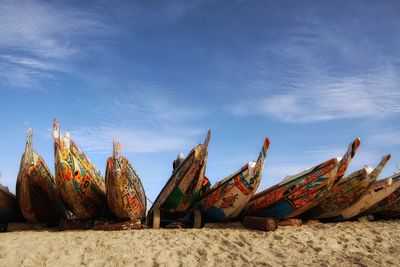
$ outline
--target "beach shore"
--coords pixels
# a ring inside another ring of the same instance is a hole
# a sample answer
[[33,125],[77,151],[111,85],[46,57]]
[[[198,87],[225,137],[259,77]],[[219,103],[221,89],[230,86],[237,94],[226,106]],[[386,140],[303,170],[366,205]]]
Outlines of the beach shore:
[[246,266],[250,265],[265,266],[275,266],[279,265],[292,266],[310,265],[315,266],[377,266],[400,265],[400,219],[390,221],[348,222],[325,224],[320,223],[293,227],[279,227],[275,232],[264,232],[245,229],[239,224],[211,224],[202,229],[177,229],[110,231],[77,230],[73,231],[55,231],[47,229],[39,231],[23,231],[0,233],[0,266],[129,266]]

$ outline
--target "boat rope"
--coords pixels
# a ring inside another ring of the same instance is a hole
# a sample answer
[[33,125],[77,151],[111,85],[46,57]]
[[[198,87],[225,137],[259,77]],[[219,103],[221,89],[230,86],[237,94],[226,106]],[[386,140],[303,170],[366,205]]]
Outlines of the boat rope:
[[153,205],[154,203],[155,202],[151,201],[146,195],[146,199]]
[[[169,211],[170,210],[166,209],[160,207],[158,208],[160,211],[169,212]],[[148,200],[151,204],[152,205],[155,203],[146,196],[147,202]]]

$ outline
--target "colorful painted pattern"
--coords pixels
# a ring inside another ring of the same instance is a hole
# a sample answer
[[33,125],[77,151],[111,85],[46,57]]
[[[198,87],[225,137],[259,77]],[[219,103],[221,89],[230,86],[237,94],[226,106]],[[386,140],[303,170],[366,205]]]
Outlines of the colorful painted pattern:
[[141,220],[145,218],[146,208],[146,196],[139,176],[127,159],[120,154],[121,145],[115,141],[113,143],[113,156],[107,160],[106,175],[106,191],[108,206],[113,213],[118,217],[122,219]]
[[377,178],[390,158],[389,154],[381,158],[381,161],[373,171],[371,167],[366,167],[351,174],[343,179],[333,186],[328,195],[312,212],[308,212],[308,217],[316,219],[332,217],[337,215],[339,210],[344,209],[354,204]]
[[262,176],[265,158],[266,157],[270,142],[267,137],[264,142],[260,153],[256,162],[251,162],[242,167],[240,170],[217,183],[207,192],[203,196],[193,207],[202,211],[205,221],[212,222],[230,220],[236,218],[241,212],[248,201],[258,188]]
[[64,203],[77,217],[82,219],[102,216],[106,205],[105,184],[99,172],[95,166],[86,156],[73,141],[69,139],[69,132],[63,138],[58,128],[58,123],[55,119],[53,133],[55,149],[55,167],[56,173],[55,180],[60,193],[61,198]]
[[162,212],[170,214],[180,214],[185,213],[202,194],[203,192],[203,184],[205,179],[205,172],[208,150],[208,144],[211,137],[211,133],[209,130],[204,144],[201,144],[194,148],[185,159],[181,165],[175,170],[153,204],[148,213],[148,223],[150,224],[153,209],[160,209]]
[[334,158],[323,163],[313,168],[291,177],[276,185],[255,195],[249,202],[244,209],[243,214],[248,215],[264,217],[270,216],[282,219],[294,217],[312,208],[318,204],[321,198],[325,196],[334,183],[340,179],[344,174],[350,162],[354,156],[360,144],[359,137],[354,142],[350,144],[346,153],[342,159]]
[[396,175],[386,179],[378,181],[373,183],[364,194],[360,197],[356,203],[345,209],[340,210],[339,214],[337,216],[329,218],[331,220],[338,221],[348,219],[356,216],[366,211],[387,197],[395,191],[400,187],[400,176]]
[[17,179],[16,192],[17,199],[23,216],[28,222],[37,223],[35,222],[57,223],[60,218],[66,218],[66,210],[59,197],[59,193],[56,187],[54,179],[47,165],[42,158],[32,147],[32,129],[29,129],[24,153],[21,160],[20,168]]
[[[392,193],[387,197],[379,202],[375,205],[366,211],[365,214],[372,214],[376,215],[380,217],[388,218],[395,217],[399,217],[400,215],[400,189],[398,189]],[[399,179],[400,177],[400,172],[391,177],[395,180]]]

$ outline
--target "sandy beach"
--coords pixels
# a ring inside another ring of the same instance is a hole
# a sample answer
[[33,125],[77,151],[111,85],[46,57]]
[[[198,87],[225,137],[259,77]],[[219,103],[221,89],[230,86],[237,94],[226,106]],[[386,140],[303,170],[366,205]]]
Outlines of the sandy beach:
[[49,230],[0,233],[0,266],[67,266],[71,265],[96,266],[246,266],[250,265],[265,266],[275,266],[279,265],[292,266],[308,265],[315,266],[400,266],[400,220],[392,221],[358,222],[348,222],[329,224],[314,224],[297,227],[279,227],[275,232],[264,232],[245,229],[239,224],[226,225],[207,225],[202,229],[178,229],[107,231],[66,231],[60,232]]

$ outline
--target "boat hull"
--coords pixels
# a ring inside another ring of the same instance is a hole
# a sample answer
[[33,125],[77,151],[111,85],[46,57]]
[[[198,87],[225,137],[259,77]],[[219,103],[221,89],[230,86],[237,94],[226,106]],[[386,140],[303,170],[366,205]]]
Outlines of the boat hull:
[[203,184],[206,179],[205,174],[206,164],[207,160],[208,146],[211,134],[209,130],[205,143],[199,145],[192,150],[180,166],[176,169],[168,180],[166,184],[159,194],[149,211],[147,215],[147,222],[150,226],[152,222],[153,211],[156,209],[164,213],[164,216],[171,218],[183,216],[188,210],[199,198],[203,193]]
[[372,214],[376,217],[383,218],[389,218],[400,217],[400,189],[398,189],[392,193],[388,196],[366,211],[365,214]]
[[281,219],[291,218],[296,217],[318,205],[320,201],[324,198],[335,183],[342,178],[346,171],[360,144],[359,138],[356,138],[349,146],[346,153],[342,159],[338,158],[334,158],[290,178],[285,180],[279,184],[268,189],[254,196],[245,207],[243,214],[245,216],[274,217]]
[[0,223],[8,223],[14,220],[16,217],[18,213],[18,207],[16,199],[14,195],[9,192],[4,188],[0,185]]
[[251,199],[244,209],[243,216],[275,217],[280,219],[288,217],[292,213],[312,200],[319,195],[328,190],[329,179],[332,175],[331,173],[335,174],[338,163],[338,159],[331,159],[311,169],[302,175],[285,183],[279,184],[271,188],[257,194],[253,197]]
[[212,187],[209,191],[204,194],[200,200],[196,203],[194,207],[202,212],[203,216],[205,222],[221,222],[235,219],[241,212],[249,200],[257,190],[263,173],[264,162],[269,146],[269,141],[267,138],[264,142],[261,152],[256,162],[248,163],[235,173],[222,180]]
[[55,120],[53,134],[55,149],[55,176],[56,184],[59,190],[61,199],[67,208],[78,218],[84,219],[104,216],[106,209],[106,201],[105,184],[99,172],[95,166],[78,147],[69,137],[62,137],[58,130],[58,124]]
[[[52,224],[56,224],[61,218],[66,218],[67,214],[65,208],[60,200],[58,191],[55,184],[54,179],[48,167],[40,155],[33,151],[26,151],[22,157],[21,162],[21,166],[17,177],[16,194],[17,200],[23,216],[27,221],[32,223],[43,222]],[[31,152],[31,156],[27,155]]]
[[362,194],[367,190],[371,182],[368,178],[368,174],[370,173],[370,169],[364,168],[350,175],[347,179],[333,186],[325,199],[321,201],[319,205],[303,214],[300,216],[304,219],[320,219],[335,216],[337,211],[346,208],[350,206],[357,201]]
[[107,161],[106,176],[106,191],[108,207],[116,216],[122,219],[141,220],[145,218],[146,208],[146,198],[144,189],[141,182],[140,178],[126,158],[121,156],[118,160],[111,156]]
[[400,187],[400,180],[393,181],[391,177],[383,180],[373,183],[368,189],[360,198],[358,201],[349,207],[340,211],[337,215],[333,217],[327,218],[327,220],[334,221],[339,221],[352,218],[366,211],[388,196]]
[[333,186],[324,199],[314,208],[301,215],[301,219],[322,219],[337,216],[339,211],[351,206],[358,201],[358,200],[368,188],[377,178],[391,157],[391,155],[387,155],[382,157],[381,161],[375,169],[368,167],[364,167],[364,168],[354,172],[341,180]]

